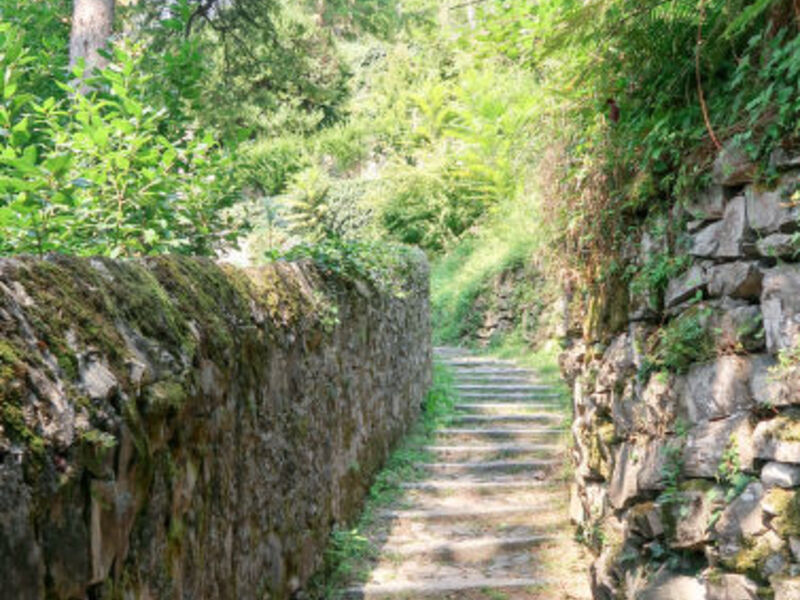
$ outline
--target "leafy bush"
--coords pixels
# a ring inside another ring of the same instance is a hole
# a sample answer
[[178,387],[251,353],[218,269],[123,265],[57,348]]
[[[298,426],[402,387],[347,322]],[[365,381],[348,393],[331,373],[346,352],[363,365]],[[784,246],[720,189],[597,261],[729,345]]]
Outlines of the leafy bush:
[[233,241],[237,234],[230,219],[223,212],[237,198],[231,178],[231,156],[207,134],[189,128],[164,107],[152,104],[151,77],[142,70],[141,48],[116,46],[110,66],[90,80],[91,88],[85,95],[61,83],[65,98],[37,98],[31,90],[22,89],[24,69],[34,60],[23,45],[23,38],[16,29],[6,24],[0,28],[0,67],[5,73],[0,124],[7,133],[0,155],[0,222],[6,235],[0,241],[0,253],[33,253],[60,252],[125,256],[171,252],[211,254],[221,241]]

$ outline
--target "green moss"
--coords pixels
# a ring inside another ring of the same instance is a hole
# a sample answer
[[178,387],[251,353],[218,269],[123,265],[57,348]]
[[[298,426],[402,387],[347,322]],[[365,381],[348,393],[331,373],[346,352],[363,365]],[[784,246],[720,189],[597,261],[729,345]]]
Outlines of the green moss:
[[742,548],[735,554],[733,558],[723,561],[724,565],[735,572],[746,574],[754,578],[761,579],[760,574],[761,568],[768,557],[774,553],[768,541],[763,538],[753,539],[743,539]]
[[172,410],[180,409],[184,403],[187,397],[187,393],[182,384],[176,381],[163,381],[153,384],[147,388],[146,395],[148,412],[155,414],[162,414]]
[[784,537],[800,535],[800,492],[774,488],[768,492],[765,503],[775,508],[776,514],[772,522],[772,526],[778,534]]

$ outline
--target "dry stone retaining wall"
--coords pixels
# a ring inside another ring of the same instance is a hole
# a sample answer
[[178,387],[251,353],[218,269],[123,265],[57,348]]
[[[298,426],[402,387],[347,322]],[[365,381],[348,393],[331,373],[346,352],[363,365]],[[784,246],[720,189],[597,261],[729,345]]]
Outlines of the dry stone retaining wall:
[[[724,175],[733,171],[718,165],[716,186],[672,214],[672,223],[683,223],[676,242],[686,264],[683,273],[672,278],[662,295],[619,284],[593,296],[584,332],[562,356],[562,367],[574,389],[576,482],[571,505],[572,517],[598,553],[592,571],[594,595],[599,599],[615,598],[745,600],[766,597],[782,600],[800,599],[800,279],[800,195],[800,174],[797,161],[776,159],[781,179],[769,188]],[[653,267],[653,258],[668,247],[668,228],[662,223],[644,232],[627,253],[638,272]]]
[[431,362],[427,267],[422,256],[410,259],[402,278],[403,294],[383,292],[363,282],[321,273],[311,265],[279,264],[246,273],[201,260],[168,257],[134,262],[62,258],[0,260],[0,596],[22,600],[38,598],[287,598],[317,569],[331,527],[355,515],[372,474],[415,417],[430,381]]

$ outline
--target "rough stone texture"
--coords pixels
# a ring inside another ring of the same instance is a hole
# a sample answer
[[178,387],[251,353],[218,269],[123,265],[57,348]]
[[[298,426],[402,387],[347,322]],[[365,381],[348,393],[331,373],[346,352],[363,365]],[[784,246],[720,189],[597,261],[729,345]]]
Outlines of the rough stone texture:
[[730,143],[722,148],[714,162],[713,167],[712,178],[715,183],[722,186],[735,186],[751,182],[756,172],[756,166],[748,155],[746,151],[742,149],[740,145],[734,143]]
[[759,600],[757,584],[744,575],[729,574],[729,573],[709,578],[707,581],[707,600]]
[[761,459],[794,464],[800,464],[800,438],[797,437],[797,433],[800,428],[800,417],[794,415],[760,422],[756,428],[753,437],[753,442],[756,456]]
[[746,194],[748,223],[751,229],[763,236],[777,232],[790,233],[798,230],[798,219],[800,215],[800,207],[794,206],[790,203],[791,195],[798,189],[798,175],[788,175],[783,177],[775,188],[767,190],[752,186],[747,189]]
[[772,583],[775,593],[774,600],[795,600],[800,597],[800,577],[784,578],[781,577],[773,579]]
[[749,415],[739,415],[716,421],[701,422],[690,430],[687,439],[683,454],[683,472],[687,477],[712,478],[716,476],[725,451],[735,445],[741,468],[747,471],[752,470],[753,462],[753,452],[751,441],[753,431]]
[[750,360],[744,357],[732,355],[721,357],[712,363],[693,365],[686,376],[686,382],[679,401],[690,423],[720,419],[751,409],[754,403],[749,384],[752,368]]
[[759,256],[786,260],[797,259],[800,252],[800,237],[798,234],[774,233],[758,240],[756,243],[756,248]]
[[741,256],[748,240],[747,218],[745,197],[739,196],[729,201],[725,207],[723,219],[708,226],[693,236],[691,255],[702,258],[735,259]]
[[700,294],[701,298],[706,291],[710,279],[709,268],[707,264],[702,263],[694,265],[685,273],[669,282],[665,295],[665,307],[668,308],[676,306]]
[[726,297],[751,301],[756,301],[760,298],[762,291],[763,274],[758,264],[750,262],[735,262],[712,267],[709,271],[708,293],[712,297]]
[[785,488],[791,488],[800,486],[800,466],[776,462],[769,462],[763,468],[761,472],[761,480],[764,486],[771,487],[775,486]]
[[697,221],[709,221],[718,220],[722,218],[724,214],[725,202],[725,189],[721,186],[713,186],[707,190],[698,194],[687,202],[684,207],[691,217]]
[[766,529],[761,508],[761,504],[764,494],[764,489],[761,483],[753,482],[744,491],[724,508],[713,529],[718,549],[722,558],[731,558],[741,550],[744,543],[756,536],[764,533]]
[[246,273],[197,259],[167,257],[134,262],[57,258],[0,260],[0,590],[12,598],[287,598],[318,568],[331,526],[353,517],[374,471],[415,416],[430,380],[431,359],[426,267],[421,257],[409,262],[403,299],[362,282],[322,273],[310,265],[280,264]]
[[793,348],[800,340],[800,265],[792,264],[786,264],[769,270],[765,273],[761,303],[766,334],[767,350],[771,353]]
[[[800,599],[800,593],[788,583],[790,591],[779,591],[777,582],[800,576],[800,319],[800,206],[797,202],[800,176],[795,159],[780,157],[783,172],[777,185],[769,189],[749,183],[755,171],[747,156],[726,147],[716,164],[716,186],[673,210],[674,222],[688,223],[669,243],[674,252],[683,253],[684,271],[668,281],[661,303],[642,301],[662,298],[651,290],[628,306],[628,327],[595,327],[590,338],[569,344],[586,351],[572,354],[564,373],[573,388],[575,400],[576,494],[582,504],[581,528],[589,540],[596,531],[604,532],[593,571],[596,598],[640,599],[649,597],[742,600],[782,596]],[[647,267],[634,248],[621,253],[631,269]],[[630,239],[648,239],[648,221]],[[598,301],[591,292],[579,301],[589,307]],[[613,536],[605,531],[608,522],[619,523]],[[609,283],[603,293],[612,297],[617,292]],[[606,500],[590,505],[589,496]]]

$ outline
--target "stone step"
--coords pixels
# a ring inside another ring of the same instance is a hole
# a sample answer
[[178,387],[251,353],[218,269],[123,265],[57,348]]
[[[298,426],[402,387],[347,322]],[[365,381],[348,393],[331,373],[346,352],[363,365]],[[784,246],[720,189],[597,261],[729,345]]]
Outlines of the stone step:
[[496,428],[444,428],[437,431],[436,435],[439,440],[458,441],[460,446],[467,442],[480,444],[490,440],[503,439],[532,443],[543,440],[550,440],[557,439],[564,435],[565,431],[554,428],[514,428],[510,427]]
[[488,357],[478,356],[463,356],[459,357],[446,357],[441,361],[449,366],[462,368],[467,367],[479,367],[483,368],[488,367],[501,368],[518,368],[514,362],[510,360],[500,359],[496,359]]
[[501,364],[488,362],[483,364],[453,364],[443,360],[443,363],[454,371],[456,376],[460,376],[464,374],[487,375],[525,375],[529,376],[533,373],[526,369],[515,366],[512,364]]
[[540,412],[536,413],[510,415],[504,414],[465,414],[453,416],[450,423],[454,425],[473,424],[486,424],[490,425],[516,423],[516,424],[533,423],[557,423],[562,421],[564,417],[561,414],[552,412]]
[[559,451],[561,447],[555,444],[534,444],[512,443],[498,443],[494,444],[470,445],[434,445],[424,446],[422,449],[426,452],[439,455],[456,455],[469,454],[482,455],[498,453],[522,454],[531,453],[540,453],[545,454]]
[[380,521],[383,526],[383,533],[375,538],[378,548],[385,544],[420,543],[431,540],[465,541],[488,536],[522,537],[554,534],[569,526],[568,509],[568,496],[564,494],[546,502],[547,510],[510,512],[484,512],[476,515],[474,511],[464,517],[449,516],[444,518],[424,519],[419,518],[389,519]]
[[416,463],[418,467],[434,474],[446,474],[457,475],[467,473],[490,472],[499,472],[528,473],[545,469],[558,465],[562,462],[558,460],[506,460],[471,462]]
[[420,543],[393,544],[390,542],[381,548],[382,553],[397,556],[423,558],[435,561],[448,561],[468,564],[489,559],[501,553],[531,549],[543,543],[557,539],[554,535],[539,535],[537,536],[510,537],[486,536],[470,540],[453,542],[441,540],[428,541]]
[[[538,578],[499,578],[475,576],[467,578],[459,577],[429,582],[402,581],[380,584],[369,584],[362,586],[348,589],[346,594],[349,599],[377,600],[388,598],[403,598],[407,600],[436,596],[447,598],[456,598],[460,595],[474,591],[498,590],[498,591],[530,588],[535,589],[547,585],[548,581]],[[493,596],[507,598],[505,594]],[[487,599],[493,597],[486,594]]]
[[493,493],[503,494],[513,490],[544,489],[559,489],[563,487],[549,482],[528,477],[486,480],[480,479],[467,479],[462,477],[457,480],[429,480],[418,482],[409,482],[401,483],[400,488],[408,490],[421,490],[429,492],[438,492],[447,493],[455,491],[468,492],[475,491],[484,496]]
[[482,392],[466,392],[462,391],[457,393],[458,398],[462,400],[487,400],[493,402],[503,402],[511,400],[533,400],[558,399],[563,396],[558,393],[534,392],[527,393],[519,392],[488,393]]
[[438,462],[471,461],[492,461],[512,458],[519,459],[530,459],[553,458],[559,455],[561,447],[554,444],[499,443],[497,444],[436,445],[423,447],[426,452],[436,457]]
[[548,505],[537,504],[535,505],[521,505],[508,507],[478,508],[471,507],[458,509],[428,510],[391,510],[378,513],[379,518],[395,521],[395,526],[397,522],[408,521],[438,521],[443,522],[462,521],[475,522],[488,520],[493,522],[500,521],[510,517],[519,516],[526,518],[530,518],[538,512],[542,512],[549,509]]
[[[433,511],[443,511],[462,510],[466,507],[488,510],[496,510],[530,506],[552,506],[566,503],[570,498],[564,490],[558,490],[551,487],[537,487],[501,488],[495,487],[478,487],[451,489],[445,494],[441,490],[419,489],[407,489],[405,497],[393,507],[394,510]],[[496,485],[497,481],[487,480]]]
[[500,376],[496,375],[475,375],[463,373],[459,373],[454,376],[455,385],[475,385],[480,384],[490,386],[519,385],[524,385],[535,384],[535,380],[529,374],[509,375]]
[[508,392],[512,393],[516,392],[520,393],[527,392],[553,392],[556,388],[548,385],[530,384],[508,384],[504,385],[486,384],[456,384],[455,389],[462,392],[477,392],[484,391],[489,392],[504,393]]
[[497,413],[509,415],[522,414],[527,414],[534,412],[561,411],[562,408],[553,403],[531,402],[479,402],[475,403],[458,403],[453,406],[456,411],[469,412],[475,412],[483,414],[489,413],[493,414]]

